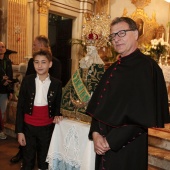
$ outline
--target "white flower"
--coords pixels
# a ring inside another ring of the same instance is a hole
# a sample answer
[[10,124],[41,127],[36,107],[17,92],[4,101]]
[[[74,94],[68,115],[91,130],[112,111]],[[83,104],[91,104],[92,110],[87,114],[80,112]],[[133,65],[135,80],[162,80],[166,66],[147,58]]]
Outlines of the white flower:
[[142,47],[144,47],[143,51],[145,54],[149,54],[150,56],[154,58],[158,61],[161,54],[165,55],[167,52],[170,46],[167,41],[166,43],[163,38],[159,38],[161,39],[155,39],[151,40],[150,44],[145,45]]
[[157,39],[153,39],[152,41],[151,39],[151,45],[154,45],[152,46],[157,45],[158,45],[159,41]]

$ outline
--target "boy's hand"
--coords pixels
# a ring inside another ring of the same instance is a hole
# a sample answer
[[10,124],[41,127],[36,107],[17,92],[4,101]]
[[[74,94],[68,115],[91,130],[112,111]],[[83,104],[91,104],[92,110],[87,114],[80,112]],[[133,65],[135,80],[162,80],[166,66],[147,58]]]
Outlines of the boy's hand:
[[18,133],[18,141],[21,146],[25,146],[26,145],[26,141],[25,136],[23,133]]
[[53,123],[57,124],[55,123],[59,124],[59,122],[63,120],[63,116],[55,116],[53,122]]

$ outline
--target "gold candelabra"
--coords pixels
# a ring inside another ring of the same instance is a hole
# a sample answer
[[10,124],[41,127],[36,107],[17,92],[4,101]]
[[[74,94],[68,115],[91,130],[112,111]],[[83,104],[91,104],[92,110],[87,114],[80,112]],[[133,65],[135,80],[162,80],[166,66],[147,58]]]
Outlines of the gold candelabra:
[[89,101],[85,102],[80,101],[79,99],[75,100],[72,96],[70,92],[70,99],[72,103],[74,106],[75,118],[78,120],[80,120],[80,118],[77,112],[77,111],[79,108],[83,108],[87,106]]

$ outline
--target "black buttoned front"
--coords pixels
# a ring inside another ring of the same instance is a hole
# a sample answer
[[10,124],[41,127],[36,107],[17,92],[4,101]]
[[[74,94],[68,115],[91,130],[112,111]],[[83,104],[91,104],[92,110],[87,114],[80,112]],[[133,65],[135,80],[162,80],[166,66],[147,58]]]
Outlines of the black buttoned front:
[[[23,130],[23,126],[24,114],[27,114],[32,115],[33,105],[34,107],[35,89],[35,81],[36,75],[28,75],[30,76],[26,76],[23,80],[20,91],[17,109],[17,121],[21,122],[22,123],[17,123],[16,132],[22,132]],[[47,96],[48,107],[49,113],[49,117],[59,116],[61,115],[60,110],[61,97],[62,93],[62,89],[61,82],[51,77],[50,78],[51,82],[49,88]]]

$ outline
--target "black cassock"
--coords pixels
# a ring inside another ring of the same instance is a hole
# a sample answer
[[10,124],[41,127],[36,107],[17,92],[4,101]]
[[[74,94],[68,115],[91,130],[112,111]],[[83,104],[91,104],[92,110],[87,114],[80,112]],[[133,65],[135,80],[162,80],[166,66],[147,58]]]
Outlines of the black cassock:
[[107,140],[111,149],[102,156],[96,155],[96,170],[102,170],[102,168],[106,170],[147,170],[148,162],[148,127],[164,127],[164,123],[169,123],[169,115],[167,91],[162,71],[156,62],[148,56],[141,53],[139,49],[138,49],[126,57],[120,58],[107,69],[96,89],[87,107],[87,113],[91,115],[93,119],[92,120],[91,126],[89,134],[89,138],[92,139],[92,132],[97,132],[106,137]]

